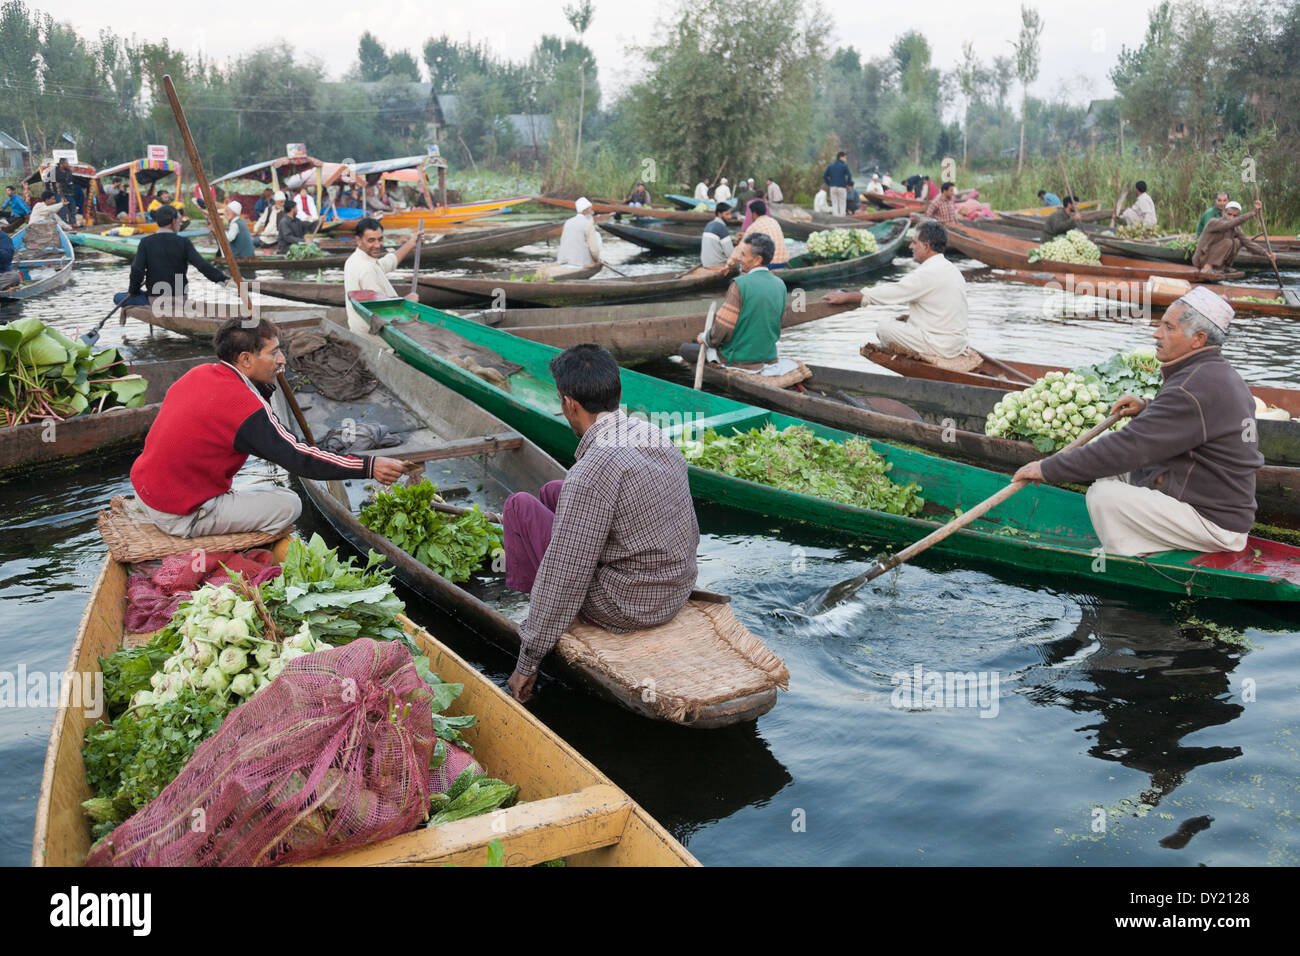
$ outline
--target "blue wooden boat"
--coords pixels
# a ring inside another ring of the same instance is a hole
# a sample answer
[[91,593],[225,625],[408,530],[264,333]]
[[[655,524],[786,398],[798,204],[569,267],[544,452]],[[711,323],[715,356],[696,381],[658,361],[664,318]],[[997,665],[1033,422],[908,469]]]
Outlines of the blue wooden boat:
[[27,249],[26,239],[30,226],[25,227],[14,234],[15,256],[11,268],[22,276],[19,284],[0,290],[0,301],[20,301],[33,298],[66,284],[71,279],[74,262],[74,250],[62,226],[56,223],[55,227],[58,243],[57,247],[38,249]]

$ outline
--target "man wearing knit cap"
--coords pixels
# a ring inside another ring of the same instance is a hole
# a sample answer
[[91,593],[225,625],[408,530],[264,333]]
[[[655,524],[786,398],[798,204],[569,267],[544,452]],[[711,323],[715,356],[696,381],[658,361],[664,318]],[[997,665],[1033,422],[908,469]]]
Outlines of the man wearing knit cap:
[[252,236],[247,223],[242,217],[242,204],[238,201],[232,200],[223,208],[222,213],[227,225],[226,235],[233,253],[237,258],[254,256],[256,254]]
[[1110,411],[1132,417],[1132,421],[1082,447],[1027,464],[1017,471],[1014,479],[1057,483],[1094,481],[1086,496],[1088,512],[1104,550],[1115,555],[1134,556],[1169,550],[1201,552],[1236,552],[1245,548],[1256,510],[1256,472],[1263,463],[1257,440],[1254,399],[1242,379],[1221,355],[1221,346],[1234,314],[1230,305],[1207,289],[1197,287],[1171,305],[1153,334],[1164,381],[1156,397],[1149,401],[1127,394],[1118,400]]
[[1260,214],[1262,203],[1257,199],[1251,213],[1242,216],[1240,204],[1234,201],[1225,204],[1223,217],[1209,219],[1202,230],[1192,261],[1194,268],[1206,272],[1217,272],[1231,269],[1237,255],[1244,249],[1255,254],[1269,257],[1276,264],[1275,257],[1264,247],[1248,238],[1240,226]]
[[591,203],[586,197],[580,197],[575,203],[575,215],[566,221],[562,231],[557,259],[557,264],[580,268],[594,265],[600,262],[601,252],[601,240],[594,221],[594,214]]

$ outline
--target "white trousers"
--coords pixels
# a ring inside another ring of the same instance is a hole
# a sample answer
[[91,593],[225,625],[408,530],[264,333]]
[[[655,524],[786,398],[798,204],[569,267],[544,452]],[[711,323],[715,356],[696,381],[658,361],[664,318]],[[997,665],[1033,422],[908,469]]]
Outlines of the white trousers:
[[833,214],[839,216],[844,216],[847,212],[847,187],[830,187],[829,194]]
[[966,349],[967,343],[962,339],[946,335],[940,336],[932,336],[909,321],[902,321],[892,318],[881,319],[877,326],[877,336],[881,345],[892,350],[908,352],[922,358],[937,355],[944,358],[956,358]]
[[1207,520],[1190,505],[1154,489],[1131,484],[1124,478],[1105,478],[1094,482],[1086,493],[1086,505],[1094,528],[1106,552],[1126,556],[1136,556],[1171,550],[1183,550],[1197,552],[1237,552],[1246,548],[1248,533],[1227,531]]
[[137,498],[136,502],[142,514],[164,532],[178,537],[191,538],[209,535],[248,532],[275,532],[290,526],[300,515],[302,508],[301,499],[293,490],[277,487],[258,487],[232,490],[208,500],[190,515],[173,515],[155,510]]

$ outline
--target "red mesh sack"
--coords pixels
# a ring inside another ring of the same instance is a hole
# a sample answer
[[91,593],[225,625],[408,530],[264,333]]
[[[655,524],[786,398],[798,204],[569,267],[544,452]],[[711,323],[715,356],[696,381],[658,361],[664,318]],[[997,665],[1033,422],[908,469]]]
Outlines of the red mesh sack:
[[313,653],[291,660],[273,683],[227,716],[217,733],[199,746],[178,777],[154,800],[111,833],[89,856],[87,865],[246,866],[294,862],[367,844],[413,830],[428,815],[430,761],[436,741],[432,721],[432,693],[417,674],[409,651],[400,643],[359,639],[343,647]]
[[465,770],[472,767],[476,775],[484,774],[484,769],[468,751],[454,744],[447,743],[445,759],[440,765],[429,772],[429,794],[445,793],[458,776]]

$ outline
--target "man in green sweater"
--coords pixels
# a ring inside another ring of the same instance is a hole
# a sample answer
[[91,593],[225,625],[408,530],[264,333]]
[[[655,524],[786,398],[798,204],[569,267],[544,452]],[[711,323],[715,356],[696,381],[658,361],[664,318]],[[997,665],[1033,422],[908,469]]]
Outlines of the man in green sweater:
[[775,252],[775,245],[770,237],[756,232],[745,239],[739,249],[739,262],[742,272],[730,285],[723,303],[716,314],[712,327],[696,339],[709,350],[709,361],[719,360],[729,367],[758,370],[777,361],[777,347],[786,300],[786,284],[768,269]]
[[1221,218],[1224,214],[1224,210],[1229,200],[1229,196],[1227,192],[1222,191],[1216,194],[1214,205],[1202,214],[1198,222],[1195,236],[1200,237],[1209,221],[1216,218]]

